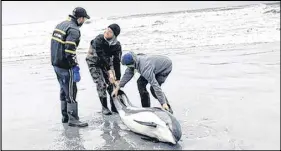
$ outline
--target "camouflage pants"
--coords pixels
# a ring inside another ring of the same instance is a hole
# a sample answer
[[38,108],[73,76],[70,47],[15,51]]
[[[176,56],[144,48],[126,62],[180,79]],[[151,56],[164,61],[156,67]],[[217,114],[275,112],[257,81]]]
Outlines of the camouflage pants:
[[91,57],[87,56],[86,61],[88,65],[89,69],[91,75],[93,80],[96,84],[97,91],[100,98],[107,98],[107,94],[106,91],[110,94],[112,93],[113,89],[113,88],[110,84],[109,80],[108,79],[107,71],[98,66],[96,62],[97,62],[95,57]]

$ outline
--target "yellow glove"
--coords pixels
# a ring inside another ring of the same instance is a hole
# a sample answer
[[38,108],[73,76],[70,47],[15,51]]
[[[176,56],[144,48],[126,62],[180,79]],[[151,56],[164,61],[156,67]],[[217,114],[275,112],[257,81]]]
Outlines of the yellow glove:
[[162,105],[162,108],[165,110],[169,111],[169,108],[167,104],[166,103]]

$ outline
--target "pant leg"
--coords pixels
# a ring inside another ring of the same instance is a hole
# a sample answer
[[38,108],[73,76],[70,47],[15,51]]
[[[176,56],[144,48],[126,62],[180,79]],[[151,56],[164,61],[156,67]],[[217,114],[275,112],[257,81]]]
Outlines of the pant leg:
[[[69,77],[69,84],[68,82],[69,94],[67,95],[65,95],[69,97],[71,103],[77,103],[76,101],[77,91],[77,87],[76,82],[72,81],[74,80],[73,76],[73,72],[72,69],[68,70],[70,76]],[[67,75],[66,77],[68,77]]]
[[[73,80],[73,73],[72,69],[69,69],[69,70],[61,68],[55,67],[55,70],[57,74],[61,80],[61,86],[63,91],[65,95],[66,101],[69,103],[78,103],[76,102],[77,88],[76,84]],[[63,96],[62,97],[63,99]]]
[[138,89],[141,99],[142,107],[150,107],[150,97],[148,92],[146,88],[146,87],[148,83],[148,81],[143,77],[141,75],[137,81]]
[[91,74],[93,79],[96,84],[98,94],[100,99],[102,100],[107,99],[107,95],[106,91],[107,85],[104,78],[104,74],[101,69],[97,67],[97,68],[94,69],[96,70],[91,70]]
[[107,95],[106,91],[109,93],[110,97],[111,109],[113,112],[117,112],[117,111],[113,102],[113,98],[111,96],[112,91],[113,93],[113,88],[109,81],[108,77],[107,72],[106,70],[98,66],[97,59],[99,59],[95,56],[87,56],[86,59],[86,61],[88,65],[89,70],[94,81],[97,85],[97,89],[101,103],[103,106],[103,107],[107,108]]
[[114,89],[112,84],[109,84],[107,88],[107,92],[108,92],[110,97],[111,111],[114,112],[118,112],[113,101],[113,97],[111,96],[113,91],[113,89]]
[[57,78],[60,86],[60,101],[66,101],[66,95],[63,88],[63,81],[61,77],[56,73]]
[[61,112],[62,116],[66,118],[65,121],[68,117],[67,112],[67,106],[66,95],[63,88],[63,81],[61,77],[57,72],[58,71],[54,68],[55,73],[57,77],[58,83],[59,81],[60,89],[60,94],[61,108]]
[[73,94],[74,100],[76,100],[78,91],[77,87],[77,83],[75,81],[73,84],[73,88],[74,96]]
[[101,103],[103,107],[107,108],[107,103],[106,84],[104,76],[104,74],[101,68],[96,65],[96,61],[95,58],[91,57],[86,57],[86,61],[89,69],[89,71],[93,80],[96,85],[98,95]]

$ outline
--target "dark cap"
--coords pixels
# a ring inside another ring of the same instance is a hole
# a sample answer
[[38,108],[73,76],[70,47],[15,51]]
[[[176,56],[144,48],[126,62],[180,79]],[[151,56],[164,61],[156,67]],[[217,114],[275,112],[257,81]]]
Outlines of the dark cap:
[[120,34],[120,28],[118,24],[112,24],[108,26],[113,32],[116,37]]
[[73,14],[72,15],[78,18],[81,17],[87,17],[85,18],[90,19],[90,17],[87,13],[85,9],[81,7],[77,7],[73,10]]

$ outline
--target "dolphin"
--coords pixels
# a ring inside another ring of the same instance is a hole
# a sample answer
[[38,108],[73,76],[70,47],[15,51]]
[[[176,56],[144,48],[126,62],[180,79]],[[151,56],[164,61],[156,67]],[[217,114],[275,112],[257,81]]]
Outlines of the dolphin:
[[129,129],[135,133],[140,134],[157,141],[158,142],[170,143],[175,145],[180,139],[182,135],[181,127],[177,119],[169,112],[158,107],[151,107],[141,108],[133,106],[126,95],[122,90],[119,90],[117,96],[113,96],[113,101],[120,117],[122,121]]

